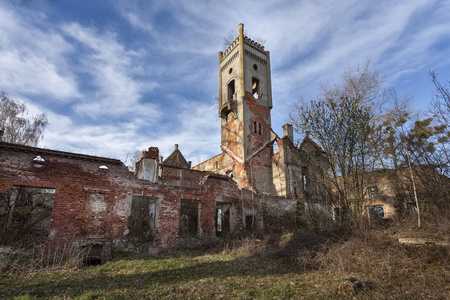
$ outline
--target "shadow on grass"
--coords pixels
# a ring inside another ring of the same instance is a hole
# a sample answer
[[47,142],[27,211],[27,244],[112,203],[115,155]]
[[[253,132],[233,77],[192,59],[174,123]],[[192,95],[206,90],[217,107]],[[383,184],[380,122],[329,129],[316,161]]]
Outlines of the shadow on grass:
[[119,292],[128,290],[139,291],[158,289],[162,286],[175,288],[179,285],[194,284],[204,279],[211,279],[215,282],[231,282],[240,280],[244,278],[261,278],[291,274],[299,274],[312,270],[314,266],[300,266],[295,262],[296,256],[300,252],[314,253],[332,245],[341,242],[345,236],[343,233],[335,232],[323,233],[319,235],[302,232],[293,235],[283,244],[283,237],[272,237],[262,250],[243,257],[238,254],[220,254],[219,248],[206,251],[196,250],[179,250],[163,252],[153,256],[145,256],[141,254],[127,252],[119,253],[112,262],[101,266],[84,268],[70,273],[66,272],[43,275],[32,277],[28,280],[19,280],[12,282],[0,282],[0,297],[9,298],[25,295],[40,298],[48,298],[83,297],[87,292],[102,295],[115,291]]
[[120,270],[115,274],[101,266],[89,273],[84,272],[85,270],[77,271],[74,275],[67,278],[61,276],[57,274],[36,280],[24,281],[19,281],[7,286],[3,286],[3,290],[0,294],[3,298],[10,298],[22,295],[28,295],[32,297],[45,298],[58,297],[76,297],[81,295],[87,291],[100,291],[121,290],[133,288],[142,290],[151,289],[160,285],[176,285],[185,282],[194,282],[202,279],[211,278],[220,279],[249,276],[252,277],[261,277],[291,273],[295,273],[294,269],[278,260],[264,260],[252,258],[229,260],[231,261],[218,261],[195,263],[189,265],[154,271],[147,271],[145,264],[145,260],[150,261],[155,258],[144,258],[143,264],[140,269],[131,274],[120,274]]

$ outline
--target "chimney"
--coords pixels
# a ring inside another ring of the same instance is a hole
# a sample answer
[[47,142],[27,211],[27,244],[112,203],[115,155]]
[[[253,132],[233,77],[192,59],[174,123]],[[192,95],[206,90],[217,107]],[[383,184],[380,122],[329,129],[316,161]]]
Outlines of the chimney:
[[176,144],[175,145],[175,150],[178,150],[178,146],[180,145]]
[[305,134],[305,138],[309,138],[310,134],[310,131],[306,131]]
[[286,136],[290,139],[292,143],[294,142],[293,133],[293,126],[291,124],[285,123],[287,124],[283,125],[283,137],[287,137]]
[[140,179],[148,180],[154,183],[158,182],[158,170],[159,150],[157,147],[150,147],[148,150],[143,152],[142,157],[136,164],[135,175]]

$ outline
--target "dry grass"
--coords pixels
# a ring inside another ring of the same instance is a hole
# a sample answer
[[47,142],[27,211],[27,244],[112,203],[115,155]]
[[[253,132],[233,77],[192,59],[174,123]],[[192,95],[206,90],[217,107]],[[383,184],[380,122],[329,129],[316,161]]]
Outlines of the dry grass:
[[[306,232],[296,232],[259,238],[251,236],[225,241],[221,245],[203,250],[190,250],[184,249],[148,256],[131,253],[116,253],[113,261],[100,266],[84,267],[68,264],[64,267],[53,268],[40,262],[32,273],[19,269],[0,278],[0,298],[38,299],[42,298],[59,299],[124,299],[209,299],[213,298],[232,299],[344,299],[352,298],[361,299],[447,299],[450,292],[449,249],[430,245],[420,246],[401,246],[391,235],[393,231],[376,231],[356,232],[330,231],[317,234]],[[343,295],[339,289],[340,283],[351,275],[356,276],[363,284],[363,288],[355,295]]]
[[44,242],[35,246],[29,250],[19,249],[11,247],[2,247],[0,253],[0,277],[5,277],[9,278],[25,276],[43,271],[41,270],[56,269],[73,269],[82,267],[83,265],[86,254],[89,249],[79,249],[71,247],[66,244],[52,245],[48,242]]

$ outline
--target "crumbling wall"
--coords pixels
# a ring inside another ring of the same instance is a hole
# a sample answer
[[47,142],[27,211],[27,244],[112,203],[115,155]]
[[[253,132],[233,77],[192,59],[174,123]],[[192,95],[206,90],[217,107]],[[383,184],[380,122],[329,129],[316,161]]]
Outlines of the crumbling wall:
[[[172,247],[183,241],[179,237],[180,227],[180,210],[181,200],[191,200],[199,202],[199,212],[198,237],[206,238],[215,236],[216,232],[215,224],[216,202],[219,201],[233,204],[233,229],[243,228],[242,221],[241,194],[236,184],[229,177],[216,175],[207,176],[200,185],[195,188],[155,184],[148,180],[139,179],[129,172],[126,166],[118,160],[2,143],[0,141],[0,194],[6,193],[15,186],[22,186],[55,189],[55,194],[49,238],[56,242],[61,241],[75,242],[82,246],[90,241],[94,243],[111,242],[113,246],[129,246],[127,236],[129,232],[128,223],[132,208],[133,195],[149,196],[154,200],[156,213],[154,247],[161,248]],[[34,160],[38,155],[43,160],[37,165]]]

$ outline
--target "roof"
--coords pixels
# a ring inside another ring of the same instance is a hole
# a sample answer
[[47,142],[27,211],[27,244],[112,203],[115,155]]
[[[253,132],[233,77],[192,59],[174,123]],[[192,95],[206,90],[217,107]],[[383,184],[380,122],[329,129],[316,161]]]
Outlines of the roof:
[[306,143],[308,143],[313,146],[313,148],[317,151],[324,152],[324,150],[315,142],[307,135],[306,135],[299,147],[300,150],[304,150],[302,149]]
[[181,152],[178,148],[177,144],[176,147],[174,151],[163,161],[163,164],[173,166],[181,167],[190,168],[190,166]]

